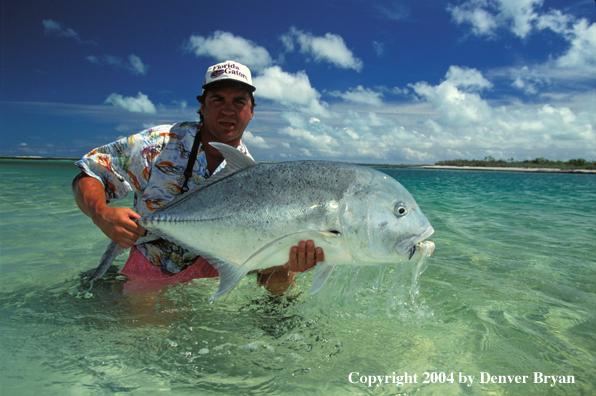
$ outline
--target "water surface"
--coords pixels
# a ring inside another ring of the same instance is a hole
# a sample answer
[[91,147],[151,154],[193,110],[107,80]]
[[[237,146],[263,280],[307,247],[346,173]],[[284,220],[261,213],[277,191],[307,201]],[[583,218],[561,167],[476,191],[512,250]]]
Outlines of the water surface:
[[[0,161],[0,167],[0,394],[43,395],[166,394],[170,395],[229,394],[332,395],[336,394],[481,395],[596,395],[596,176],[582,175],[430,170],[382,170],[401,182],[412,193],[435,229],[436,252],[417,269],[416,264],[336,269],[319,295],[309,297],[310,273],[301,277],[289,301],[275,301],[255,287],[255,279],[249,275],[225,301],[207,302],[217,285],[211,278],[133,295],[121,294],[122,279],[113,271],[86,296],[81,274],[96,267],[108,241],[76,207],[69,186],[78,169],[68,161]],[[534,375],[555,376],[575,383],[535,383]],[[371,376],[383,376],[383,384],[371,383]],[[498,383],[500,377],[510,376],[514,383]],[[527,376],[526,383],[515,383],[515,376]],[[115,263],[122,267],[124,254]]]

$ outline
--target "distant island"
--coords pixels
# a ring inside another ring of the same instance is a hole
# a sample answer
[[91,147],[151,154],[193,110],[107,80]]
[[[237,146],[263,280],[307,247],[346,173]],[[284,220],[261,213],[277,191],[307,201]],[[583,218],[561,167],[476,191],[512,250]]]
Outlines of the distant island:
[[18,156],[0,155],[0,159],[19,160],[33,160],[56,161],[58,160],[63,161],[67,160],[72,161],[77,161],[81,158],[65,157],[52,157],[30,156],[28,155]]
[[581,173],[596,173],[596,161],[588,161],[584,159],[572,159],[568,161],[554,161],[543,158],[538,158],[531,160],[517,161],[512,158],[506,161],[502,159],[498,160],[491,156],[487,156],[482,160],[467,160],[463,159],[449,160],[436,162],[434,166],[427,165],[423,168],[444,169],[465,169],[488,170],[520,171],[533,172]]

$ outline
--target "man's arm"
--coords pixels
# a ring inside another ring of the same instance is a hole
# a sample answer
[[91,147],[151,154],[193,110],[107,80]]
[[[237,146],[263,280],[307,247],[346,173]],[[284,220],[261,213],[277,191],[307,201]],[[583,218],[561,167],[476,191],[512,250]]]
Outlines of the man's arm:
[[312,240],[302,241],[297,246],[293,246],[290,251],[289,260],[285,265],[271,268],[257,272],[257,280],[259,285],[265,287],[270,293],[279,295],[285,293],[287,289],[291,286],[294,278],[297,272],[303,272],[312,268],[318,263],[324,261],[324,253],[322,248],[316,248]]
[[95,225],[98,226],[103,233],[123,248],[128,248],[132,246],[140,236],[145,233],[145,229],[136,224],[133,220],[142,217],[130,208],[109,207],[106,202],[105,195],[104,186],[100,181],[82,172],[75,177],[72,183],[73,194],[76,202],[81,211],[86,215],[91,218]]

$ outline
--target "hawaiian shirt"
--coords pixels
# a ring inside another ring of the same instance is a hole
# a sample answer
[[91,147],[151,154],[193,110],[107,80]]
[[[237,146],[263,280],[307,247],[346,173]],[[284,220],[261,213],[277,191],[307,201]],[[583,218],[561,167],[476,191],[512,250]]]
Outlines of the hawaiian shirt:
[[[130,192],[134,191],[134,211],[143,216],[148,215],[180,195],[184,179],[184,172],[199,124],[195,122],[182,123],[157,126],[93,150],[76,163],[86,174],[97,179],[103,183],[108,203],[124,198]],[[164,239],[160,239],[136,245],[143,255],[153,264],[172,273],[177,273],[195,261],[197,255]],[[209,177],[205,154],[200,144],[196,161],[193,167],[193,174],[188,183],[189,190]],[[245,145],[241,142],[237,149],[252,158]],[[226,163],[225,159],[214,173],[223,168]]]

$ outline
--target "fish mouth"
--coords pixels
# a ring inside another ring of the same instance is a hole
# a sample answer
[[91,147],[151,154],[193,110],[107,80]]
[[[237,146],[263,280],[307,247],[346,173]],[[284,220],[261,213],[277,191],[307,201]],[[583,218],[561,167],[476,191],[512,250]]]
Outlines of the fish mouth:
[[434,242],[425,240],[420,242],[419,242],[410,249],[408,253],[408,260],[412,260],[411,259],[416,252],[416,251],[420,251],[422,256],[424,257],[428,257],[429,256],[434,252],[435,246]]
[[418,245],[435,232],[434,231],[433,227],[429,225],[429,227],[422,233],[398,244],[397,251],[399,255],[408,255],[408,260],[412,257],[416,251]]

